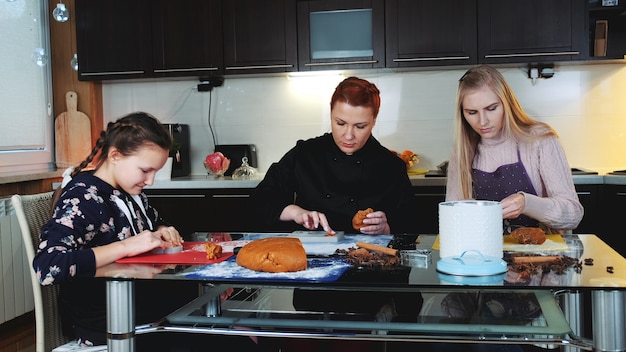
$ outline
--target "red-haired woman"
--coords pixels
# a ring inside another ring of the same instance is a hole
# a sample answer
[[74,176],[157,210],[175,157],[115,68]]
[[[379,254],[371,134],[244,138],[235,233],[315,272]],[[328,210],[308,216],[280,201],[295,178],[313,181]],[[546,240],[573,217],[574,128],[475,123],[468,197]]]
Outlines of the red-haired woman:
[[300,230],[304,227],[309,230],[320,229],[328,232],[341,231],[353,233],[352,219],[358,210],[371,208],[375,211],[368,215],[359,231],[364,234],[417,233],[415,218],[416,212],[412,208],[412,190],[405,163],[392,152],[380,144],[372,135],[380,106],[380,92],[372,82],[355,77],[348,77],[336,87],[330,103],[331,113],[331,132],[308,140],[301,140],[276,163],[272,164],[261,183],[257,187],[255,196],[262,219],[271,230]]

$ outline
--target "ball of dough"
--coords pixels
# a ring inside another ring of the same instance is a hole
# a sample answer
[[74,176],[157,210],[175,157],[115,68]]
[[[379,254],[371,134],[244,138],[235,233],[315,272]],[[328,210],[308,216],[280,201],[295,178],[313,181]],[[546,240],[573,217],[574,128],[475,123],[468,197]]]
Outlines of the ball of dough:
[[357,211],[352,220],[352,225],[355,230],[359,230],[363,227],[368,226],[368,225],[363,223],[363,220],[366,218],[367,214],[372,213],[374,209],[370,208],[366,208],[368,209]]
[[511,232],[511,236],[521,244],[541,244],[546,241],[546,236],[544,232],[541,228],[527,227],[521,227],[523,228],[518,228]]
[[236,263],[251,270],[267,272],[293,272],[307,269],[307,262],[306,253],[301,241],[297,238],[287,237],[270,237],[252,241],[241,248],[237,255]]

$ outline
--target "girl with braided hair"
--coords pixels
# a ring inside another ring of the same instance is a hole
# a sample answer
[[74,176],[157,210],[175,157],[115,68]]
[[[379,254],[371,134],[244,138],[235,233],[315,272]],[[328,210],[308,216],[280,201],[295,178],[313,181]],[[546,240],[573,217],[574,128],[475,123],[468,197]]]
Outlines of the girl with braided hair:
[[[137,255],[154,249],[180,245],[183,241],[178,231],[160,217],[157,211],[149,205],[147,197],[142,191],[145,186],[152,185],[156,173],[165,164],[172,141],[171,136],[156,118],[146,113],[136,112],[109,123],[100,136],[89,156],[71,172],[71,179],[66,178],[54,207],[52,218],[42,227],[41,240],[33,265],[42,285],[60,284],[60,309],[65,334],[76,339],[81,346],[106,345],[106,292],[104,280],[95,278],[99,270],[121,258]],[[154,322],[198,296],[197,283],[142,280],[136,281],[136,321],[140,324]],[[168,333],[141,335],[136,338],[138,350],[191,351],[200,346],[206,346],[206,341],[192,344],[193,338],[185,337],[185,342]],[[87,166],[93,163],[95,167],[87,172]]]
[[[183,241],[177,230],[160,218],[158,212],[148,204],[147,198],[142,191],[144,186],[153,184],[155,173],[165,164],[172,141],[171,137],[157,119],[147,113],[140,112],[130,114],[108,124],[106,131],[102,131],[90,155],[73,170],[70,178],[66,177],[61,190],[57,191],[58,199],[54,204],[52,218],[42,227],[41,240],[33,265],[42,285],[61,284],[61,315],[71,328],[67,333],[75,336],[82,345],[106,344],[106,305],[104,285],[93,279],[98,269],[123,257],[137,255],[154,249],[180,245]],[[84,171],[95,159],[94,168],[88,171]]]

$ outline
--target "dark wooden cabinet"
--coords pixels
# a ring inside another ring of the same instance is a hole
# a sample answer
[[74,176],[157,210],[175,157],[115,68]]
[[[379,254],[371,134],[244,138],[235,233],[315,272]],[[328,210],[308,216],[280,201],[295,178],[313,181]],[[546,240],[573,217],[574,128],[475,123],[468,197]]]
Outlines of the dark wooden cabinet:
[[601,230],[599,237],[622,255],[626,257],[626,241],[624,241],[624,225],[621,220],[625,216],[626,202],[626,185],[621,185],[605,184],[603,186],[601,207],[599,208],[602,213],[599,226]]
[[77,50],[79,63],[78,68],[78,80],[98,80],[115,78],[119,79],[148,77],[152,75],[152,59],[151,12],[145,9],[150,9],[150,0],[136,0],[132,1],[120,0],[75,0]]
[[385,49],[384,0],[339,0],[333,1],[311,0],[297,2],[298,38],[298,71],[381,68],[385,66]]
[[581,60],[586,58],[588,51],[585,38],[585,2],[580,0],[528,0],[524,1],[510,0],[479,0],[478,5],[477,21],[478,25],[478,48],[479,62],[488,64],[525,62]]
[[444,202],[446,193],[445,186],[413,186],[414,200],[416,203],[417,213],[415,217],[416,226],[419,234],[439,234],[439,218],[438,207],[440,202]]
[[251,215],[251,194],[255,189],[237,188],[235,189],[144,189],[145,193],[148,195],[150,204],[154,207],[165,220],[173,224],[183,236],[196,232],[204,232],[208,231],[219,232],[249,232],[260,231],[258,224]]
[[626,5],[622,1],[616,6],[601,6],[602,0],[589,0],[588,9],[588,29],[587,36],[589,51],[589,60],[623,59],[626,54]]
[[[79,80],[97,80],[194,76],[202,78],[217,75],[231,75],[353,69],[430,67],[487,64],[525,63],[553,63],[558,61],[622,59],[626,52],[626,5],[602,6],[600,0],[439,0],[265,0],[76,0],[75,8]],[[607,29],[605,38],[598,38]]]
[[153,42],[152,53],[154,68],[154,76],[194,76],[205,77],[223,74],[222,37],[222,21],[221,0],[151,0],[153,24],[152,31]]
[[428,66],[459,65],[469,65],[477,63],[477,41],[476,0],[386,0],[385,4],[386,48],[386,66],[394,68]]
[[222,52],[221,15],[220,0],[134,0],[130,1],[116,0],[76,0],[77,51],[79,62],[79,80],[96,80],[142,78],[172,76],[207,76],[223,73]]
[[294,0],[228,0],[223,3],[223,27],[224,45],[223,54],[226,74],[272,73],[281,72],[292,72],[297,70],[297,47],[296,4]]
[[601,224],[600,218],[601,210],[600,211],[602,189],[603,185],[597,184],[598,185],[590,184],[582,184],[578,185],[575,185],[577,195],[584,209],[584,214],[583,218],[576,229],[573,230],[574,233],[581,234],[595,234],[601,237],[598,226]]

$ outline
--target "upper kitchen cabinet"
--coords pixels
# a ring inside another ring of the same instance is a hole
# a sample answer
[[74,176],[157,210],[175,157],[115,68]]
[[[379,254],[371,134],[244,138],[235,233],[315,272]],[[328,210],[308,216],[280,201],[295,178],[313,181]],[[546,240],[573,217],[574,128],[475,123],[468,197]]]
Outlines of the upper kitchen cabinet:
[[[222,51],[221,14],[220,0],[76,0],[75,4],[79,69],[78,75],[80,80],[100,80],[176,76],[207,76],[223,73]],[[112,17],[106,13],[113,13]]]
[[223,2],[223,25],[225,74],[273,73],[297,71],[297,47],[296,4],[295,0],[229,0]]
[[618,2],[614,0],[613,4],[609,5],[601,0],[589,0],[588,5],[589,28],[588,32],[589,60],[623,59],[626,54],[626,4],[622,1]]
[[83,80],[98,80],[116,78],[137,78],[148,77],[152,75],[152,67],[151,12],[146,10],[151,0],[75,0],[77,50],[79,62],[78,79]]
[[478,5],[478,48],[479,62],[491,64],[548,61],[582,60],[587,57],[588,50],[585,38],[585,2],[580,0],[479,0]]
[[151,0],[153,16],[153,28],[152,32],[153,42],[152,50],[153,54],[154,76],[195,76],[206,77],[217,74],[221,75],[223,71],[222,40],[222,21],[221,0]]
[[452,65],[469,65],[477,63],[476,0],[386,0],[386,66],[391,68]]
[[384,0],[339,0],[333,1],[309,0],[298,2],[297,7],[298,31],[298,71],[382,68],[385,64]]

